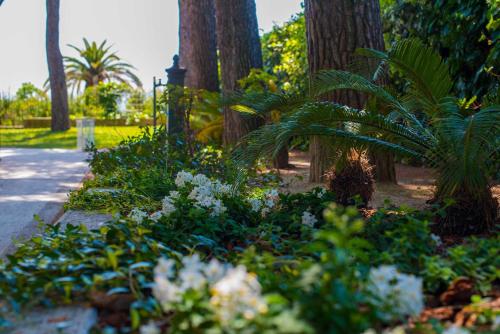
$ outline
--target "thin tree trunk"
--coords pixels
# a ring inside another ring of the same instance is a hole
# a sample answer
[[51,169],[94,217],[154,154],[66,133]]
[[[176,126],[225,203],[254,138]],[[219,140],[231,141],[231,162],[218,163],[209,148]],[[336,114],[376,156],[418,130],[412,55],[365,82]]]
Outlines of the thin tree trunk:
[[[217,44],[219,49],[221,68],[221,77],[223,93],[226,94],[234,91],[238,89],[238,80],[247,76],[252,68],[262,68],[262,54],[258,29],[255,0],[215,0],[217,36]],[[225,145],[234,145],[244,136],[264,123],[263,120],[256,117],[245,116],[227,107],[224,110],[224,133],[223,137]]]
[[52,131],[61,131],[68,130],[70,126],[68,106],[67,88],[64,69],[63,60],[59,46],[59,16],[60,0],[46,0],[47,15],[46,30],[46,45],[47,59],[49,74],[51,97],[51,127]]
[[185,81],[186,86],[193,89],[202,89],[210,91],[219,91],[219,86],[217,56],[215,12],[214,4],[214,0],[179,0],[180,20],[180,27],[179,31],[180,39],[180,63],[182,67],[187,69]]
[[[327,69],[348,70],[350,65],[354,60],[354,53],[356,49],[362,47],[383,50],[384,44],[380,19],[380,9],[378,0],[305,0],[306,25],[309,71],[311,76],[322,70]],[[311,164],[310,169],[310,182],[319,182],[324,180],[324,174],[330,166],[328,150],[319,138],[312,137],[310,143]],[[338,90],[322,98],[356,108],[363,108],[367,99],[366,95],[358,92],[347,90]]]

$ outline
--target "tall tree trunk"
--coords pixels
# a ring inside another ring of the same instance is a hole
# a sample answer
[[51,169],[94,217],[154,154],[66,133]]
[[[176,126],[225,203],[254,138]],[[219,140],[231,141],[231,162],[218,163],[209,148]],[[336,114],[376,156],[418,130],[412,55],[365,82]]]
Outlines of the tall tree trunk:
[[[319,71],[326,69],[348,70],[349,65],[353,62],[355,49],[362,47],[383,50],[384,46],[380,16],[379,0],[305,0],[305,6],[306,26],[309,68],[310,75],[314,75]],[[310,182],[322,182],[326,170],[330,165],[327,149],[320,138],[312,137],[310,143],[311,164],[310,171]],[[367,99],[366,95],[361,93],[347,90],[339,90],[327,95],[324,99],[357,108],[363,108]]]
[[70,126],[68,106],[67,88],[64,69],[63,60],[59,46],[59,16],[60,0],[46,0],[47,17],[46,28],[46,47],[49,75],[51,95],[51,127],[52,131],[61,131],[68,130]]
[[197,89],[202,89],[210,91],[219,91],[217,55],[215,12],[213,0],[179,0],[180,20],[180,27],[179,31],[180,39],[180,63],[182,67],[187,69],[185,81],[185,85],[190,88]]
[[[216,16],[217,43],[220,56],[222,89],[225,94],[235,91],[238,87],[237,81],[247,76],[252,68],[262,68],[262,54],[258,29],[255,0],[215,0]],[[263,120],[256,117],[245,116],[227,107],[224,110],[224,145],[231,145],[236,144],[242,137],[263,124]]]

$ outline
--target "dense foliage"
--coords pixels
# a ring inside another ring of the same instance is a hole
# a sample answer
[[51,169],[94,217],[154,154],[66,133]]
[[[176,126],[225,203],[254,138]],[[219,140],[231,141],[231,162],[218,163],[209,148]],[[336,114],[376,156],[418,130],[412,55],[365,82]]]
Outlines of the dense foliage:
[[14,96],[10,96],[5,94],[0,94],[0,125],[18,125],[24,119],[31,117],[46,117],[50,115],[50,101],[46,93],[42,90],[30,83],[23,83]]
[[[71,117],[91,117],[99,119],[126,119],[130,124],[148,119],[152,117],[152,97],[147,95],[141,88],[133,88],[122,83],[110,82],[105,83],[101,82],[84,90],[79,95],[71,96],[69,100],[69,111]],[[0,125],[23,125],[23,120],[27,120],[40,117],[45,118],[50,117],[50,100],[46,92],[30,83],[24,83],[16,92],[14,96],[4,94],[0,94]]]
[[305,193],[289,194],[277,192],[279,177],[247,173],[246,181],[237,186],[238,172],[218,149],[200,146],[193,157],[181,138],[167,138],[164,131],[146,131],[140,136],[130,139],[117,148],[104,152],[94,151],[91,165],[95,178],[87,182],[82,190],[72,194],[68,207],[113,212],[115,218],[95,230],[89,230],[84,226],[48,226],[0,264],[0,295],[4,326],[8,326],[12,312],[31,306],[87,301],[99,310],[100,320],[95,332],[188,333],[204,332],[223,333],[360,333],[371,328],[374,332],[403,323],[410,317],[417,323],[414,333],[440,333],[449,325],[422,321],[418,316],[427,302],[426,294],[440,295],[458,278],[468,276],[478,297],[466,301],[477,306],[478,324],[490,329],[496,313],[482,310],[484,303],[498,281],[498,238],[468,240],[462,245],[444,248],[442,239],[429,233],[429,225],[434,213],[387,206],[366,219],[356,209],[332,206],[336,195],[320,188]]
[[457,96],[470,98],[476,95],[481,99],[484,95],[499,89],[500,59],[500,7],[497,0],[432,0],[422,1],[394,0],[384,2],[383,11],[383,19],[385,34],[389,44],[407,38],[419,38],[426,44],[432,46],[445,59],[451,70],[451,74],[454,79],[453,91]]
[[293,17],[281,26],[275,25],[271,31],[262,36],[262,47],[264,63],[264,69],[269,73],[277,76],[280,88],[286,91],[295,91],[304,90],[306,87],[308,69],[306,43],[305,22],[305,18],[303,12]]
[[[265,99],[264,103],[273,103],[277,100],[287,104],[292,103],[292,112],[278,123],[265,126],[255,131],[247,139],[249,146],[238,156],[241,161],[252,162],[265,155],[274,155],[293,137],[299,135],[317,135],[335,139],[335,145],[347,152],[352,148],[392,151],[405,156],[412,156],[423,160],[437,171],[435,201],[443,205],[450,198],[455,204],[448,209],[446,215],[436,227],[443,233],[477,233],[493,228],[496,221],[498,205],[490,190],[490,183],[498,169],[498,145],[500,130],[500,105],[485,105],[480,109],[473,109],[470,105],[450,95],[453,82],[449,74],[449,68],[439,55],[416,39],[398,42],[388,53],[372,50],[360,50],[359,54],[378,60],[380,64],[369,78],[354,73],[332,70],[320,73],[313,84],[313,96],[305,99],[300,105],[295,98],[287,96]],[[358,110],[330,102],[313,102],[315,97],[342,89],[352,89],[368,94],[389,112],[385,115],[380,112],[380,108]],[[374,82],[386,66],[399,73],[406,81],[408,88],[405,94],[397,96]]]

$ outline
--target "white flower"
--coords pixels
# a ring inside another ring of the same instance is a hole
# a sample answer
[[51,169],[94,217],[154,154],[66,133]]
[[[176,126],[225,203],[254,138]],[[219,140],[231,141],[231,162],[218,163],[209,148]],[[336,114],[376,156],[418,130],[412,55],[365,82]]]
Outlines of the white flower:
[[149,217],[152,221],[157,222],[158,222],[158,221],[162,216],[163,215],[161,211],[157,211],[150,215],[150,217]]
[[192,289],[197,290],[202,288],[206,283],[206,279],[200,270],[193,268],[185,267],[179,271],[180,289],[182,292]]
[[198,186],[211,185],[211,182],[209,178],[202,174],[198,174],[194,176],[191,183]]
[[148,217],[148,214],[145,212],[137,208],[133,208],[135,209],[132,209],[128,216],[128,217],[134,221],[139,224],[143,222],[144,218]]
[[201,271],[203,267],[203,263],[200,260],[200,259],[199,255],[195,253],[195,254],[188,256],[183,257],[182,262],[184,268],[188,268],[190,270],[197,271]]
[[443,332],[442,334],[469,334],[470,332],[466,329],[458,326],[452,325],[444,331]]
[[166,278],[159,276],[155,276],[155,283],[152,290],[154,296],[160,303],[165,310],[169,310],[169,304],[180,301],[182,296],[181,295],[181,291],[177,285],[171,282]]
[[175,200],[180,198],[180,193],[177,191],[170,191],[169,196],[170,198]]
[[439,247],[443,244],[441,239],[438,235],[432,234],[430,234],[430,238],[433,240],[437,247]]
[[142,325],[140,328],[140,334],[161,334],[160,328],[157,327],[153,322],[150,322],[146,325]]
[[224,184],[219,181],[215,181],[212,185],[213,185],[214,192],[221,195],[226,195],[231,193],[231,186],[227,184]]
[[172,278],[174,274],[175,265],[175,261],[171,259],[160,258],[157,265],[154,269],[154,275],[168,278]]
[[203,185],[197,186],[193,188],[188,197],[196,202],[195,207],[207,209],[211,209],[211,216],[218,216],[225,212],[227,209],[223,204],[221,200],[216,198],[216,193],[215,193],[211,183],[208,183]]
[[204,198],[213,196],[211,187],[206,185],[202,186],[198,186],[193,188],[193,189],[188,196],[189,199],[191,199],[199,201]]
[[302,224],[303,224],[309,227],[314,227],[314,224],[317,223],[317,220],[315,216],[309,212],[308,211],[304,211],[302,217]]
[[227,323],[238,315],[242,315],[247,319],[253,319],[257,314],[267,312],[267,306],[261,295],[261,287],[255,275],[247,272],[246,267],[241,265],[237,267],[229,269],[224,277],[215,284],[212,289],[212,297],[210,302],[213,307],[216,314],[223,325]]
[[163,215],[168,216],[172,213],[176,211],[176,208],[171,198],[167,196],[167,197],[164,198],[162,202],[162,211]]
[[203,268],[203,272],[205,276],[210,283],[213,283],[223,278],[226,272],[226,267],[220,262],[216,259],[214,258]]
[[272,209],[274,208],[279,200],[279,194],[277,190],[275,189],[269,189],[271,190],[266,190],[264,193],[264,200],[263,205],[264,203],[265,208],[262,209],[262,214],[263,216]]
[[422,312],[424,305],[422,287],[422,280],[412,275],[400,274],[395,267],[386,265],[376,268],[370,268],[368,290],[375,298],[371,301],[376,305],[388,311],[384,315],[387,321],[395,317],[408,316],[417,316]]
[[266,207],[270,209],[274,207],[275,205],[275,200],[271,198],[267,198],[269,199],[266,199],[264,203]]
[[319,198],[323,198],[326,193],[326,190],[323,188],[318,188],[320,189],[316,190],[316,196]]
[[155,277],[155,283],[153,287],[153,294],[165,311],[170,311],[175,304],[181,301],[185,292],[192,289],[202,292],[211,292],[210,305],[223,327],[237,317],[242,316],[250,320],[259,314],[267,312],[267,306],[261,294],[261,287],[255,275],[246,271],[246,266],[233,267],[229,264],[224,264],[213,258],[209,263],[201,262],[198,253],[191,256],[187,256],[182,259],[182,267],[176,274],[174,261],[167,259],[160,259],[154,271]]
[[256,198],[252,198],[247,202],[249,202],[252,208],[252,211],[257,212],[259,212],[261,209],[263,204],[262,204],[261,200],[260,200]]
[[191,173],[183,171],[180,171],[176,176],[175,183],[177,187],[183,187],[187,184],[185,183],[191,183],[193,180],[193,176]]
[[279,196],[279,192],[275,189],[269,189],[268,191],[267,189],[265,193],[266,197],[273,198],[278,198]]

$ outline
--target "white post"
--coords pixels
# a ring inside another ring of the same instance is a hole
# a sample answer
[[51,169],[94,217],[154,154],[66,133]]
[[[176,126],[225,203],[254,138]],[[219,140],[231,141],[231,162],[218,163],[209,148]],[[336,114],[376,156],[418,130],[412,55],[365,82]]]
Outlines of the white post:
[[95,143],[94,136],[94,128],[95,120],[91,118],[76,119],[77,133],[77,149],[81,150],[85,150],[89,146],[93,145]]

